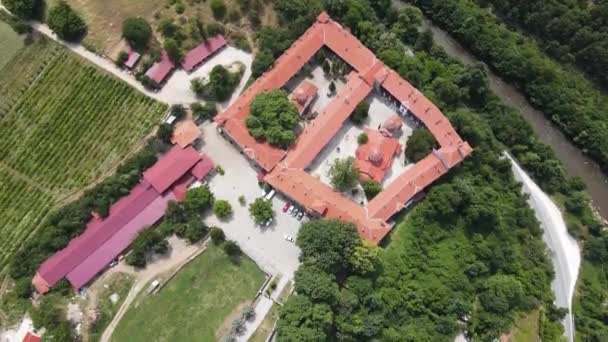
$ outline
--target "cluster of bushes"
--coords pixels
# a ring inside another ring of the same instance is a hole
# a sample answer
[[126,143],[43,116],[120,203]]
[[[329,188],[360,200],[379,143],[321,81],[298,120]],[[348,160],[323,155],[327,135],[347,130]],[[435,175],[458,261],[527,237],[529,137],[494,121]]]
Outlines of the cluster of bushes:
[[228,100],[238,85],[244,72],[244,68],[240,66],[238,71],[234,72],[230,72],[228,69],[221,65],[217,65],[210,71],[208,83],[206,83],[200,78],[196,78],[191,81],[191,89],[196,93],[198,97],[202,98],[208,101],[212,101],[223,102]]
[[572,141],[598,163],[603,170],[608,170],[608,131],[607,119],[608,113],[608,102],[605,96],[594,89],[592,84],[575,73],[565,69],[545,56],[532,42],[500,25],[495,18],[471,1],[445,0],[422,0],[417,3],[433,20],[451,33],[508,81],[515,83],[527,96],[532,103],[546,113]]
[[45,5],[44,0],[4,0],[2,3],[11,13],[18,17],[22,19],[41,19],[44,13]]
[[85,36],[87,29],[87,25],[77,12],[72,9],[64,0],[61,0],[52,6],[48,14],[47,22],[49,27],[61,38],[67,41],[74,42],[81,40]]
[[491,4],[496,12],[518,28],[522,27],[539,37],[545,51],[559,60],[569,63],[574,62],[592,78],[608,87],[608,1],[599,1],[592,3],[570,0],[535,0],[522,2],[510,0],[483,0],[480,4]]
[[124,20],[122,26],[122,33],[124,37],[129,43],[131,47],[141,52],[147,48],[151,38],[152,38],[152,30],[148,22],[144,18],[140,17],[131,17]]
[[116,201],[127,194],[130,190],[139,180],[144,170],[153,165],[158,160],[151,140],[142,150],[119,166],[114,174],[83,194],[79,199],[51,213],[42,225],[39,232],[30,238],[12,260],[9,271],[12,278],[17,281],[24,278],[31,279],[37,268],[44,260],[57,251],[65,247],[70,240],[82,233],[91,217],[91,213],[95,212],[103,217],[108,215],[110,206]]
[[205,103],[201,104],[197,102],[190,105],[190,107],[193,116],[198,122],[202,122],[206,120],[210,120],[214,118],[217,114],[217,104],[213,101],[205,101]]
[[408,139],[406,145],[405,152],[405,157],[411,162],[415,163],[424,158],[435,148],[438,146],[438,145],[433,135],[425,128],[416,129]]
[[251,103],[249,114],[246,118],[245,123],[251,136],[258,140],[262,141],[266,140],[271,144],[285,149],[295,141],[295,135],[294,131],[298,123],[298,112],[295,106],[288,100],[287,93],[279,88],[271,91],[258,93]]
[[165,254],[168,250],[169,246],[166,240],[158,230],[148,228],[141,231],[131,245],[131,250],[126,257],[125,260],[127,264],[137,267],[144,267],[146,264],[146,253]]

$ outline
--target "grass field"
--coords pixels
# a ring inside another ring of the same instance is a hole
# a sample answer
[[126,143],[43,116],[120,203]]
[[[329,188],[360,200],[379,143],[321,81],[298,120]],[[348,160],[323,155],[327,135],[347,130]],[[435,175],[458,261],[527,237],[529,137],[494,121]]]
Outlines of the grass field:
[[121,82],[90,65],[74,54],[43,38],[38,38],[35,42],[22,49],[0,72],[0,170],[0,265],[1,271],[8,260],[53,207],[67,197],[76,193],[110,172],[147,135],[166,110],[165,105],[153,101]]
[[18,53],[20,49],[24,46],[23,37],[19,36],[9,25],[1,21],[0,22],[0,70],[2,70],[7,63],[12,60],[14,56]]
[[220,339],[215,333],[222,327],[225,320],[240,304],[250,302],[264,281],[264,275],[251,260],[243,256],[239,265],[232,263],[220,249],[211,245],[203,254],[183,269],[157,294],[148,296],[142,293],[126,313],[114,332],[112,340],[116,342],[128,341],[133,342],[142,341],[215,341]]

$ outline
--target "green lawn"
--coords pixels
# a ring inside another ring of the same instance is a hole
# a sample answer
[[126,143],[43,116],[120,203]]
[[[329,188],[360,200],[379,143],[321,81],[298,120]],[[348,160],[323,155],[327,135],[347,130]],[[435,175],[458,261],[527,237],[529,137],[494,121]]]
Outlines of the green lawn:
[[210,246],[205,252],[179,272],[159,293],[149,296],[142,292],[122,319],[113,334],[112,341],[146,342],[151,341],[217,341],[216,333],[222,326],[225,320],[240,304],[250,302],[264,281],[264,275],[251,260],[243,256],[238,265],[231,262],[219,247]]
[[9,25],[2,21],[0,21],[0,69],[1,71],[8,62],[18,53],[20,49],[24,46],[23,37],[19,36]]

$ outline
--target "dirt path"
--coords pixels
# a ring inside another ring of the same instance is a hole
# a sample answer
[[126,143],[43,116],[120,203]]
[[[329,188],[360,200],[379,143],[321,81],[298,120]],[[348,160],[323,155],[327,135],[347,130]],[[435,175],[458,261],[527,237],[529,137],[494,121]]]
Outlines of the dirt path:
[[162,274],[170,271],[186,263],[206,249],[207,242],[200,244],[188,245],[182,240],[175,237],[170,237],[169,242],[171,249],[169,257],[159,259],[149,263],[144,270],[137,270],[123,263],[119,264],[107,272],[121,272],[134,274],[136,278],[135,282],[121,306],[101,337],[101,342],[109,342],[116,327],[132,303],[148,283]]

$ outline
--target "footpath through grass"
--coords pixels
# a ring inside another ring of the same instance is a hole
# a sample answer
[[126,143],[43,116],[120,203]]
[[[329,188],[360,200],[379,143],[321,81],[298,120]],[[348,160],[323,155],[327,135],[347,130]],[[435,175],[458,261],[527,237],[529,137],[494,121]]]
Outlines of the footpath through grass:
[[216,332],[221,329],[226,319],[240,304],[250,302],[264,281],[264,275],[254,262],[242,255],[239,264],[232,263],[222,250],[211,245],[206,251],[185,267],[156,295],[146,295],[144,290],[123,317],[113,334],[112,341],[146,342],[151,341],[217,341],[222,336],[216,336]]

